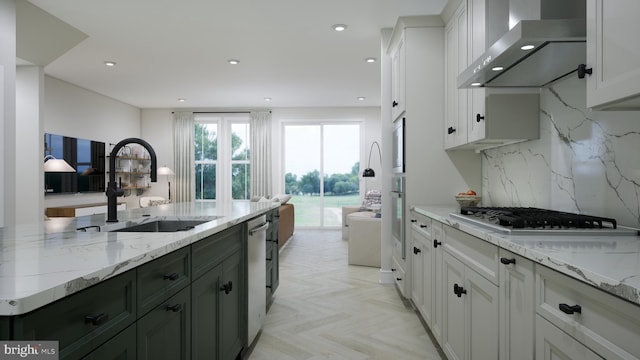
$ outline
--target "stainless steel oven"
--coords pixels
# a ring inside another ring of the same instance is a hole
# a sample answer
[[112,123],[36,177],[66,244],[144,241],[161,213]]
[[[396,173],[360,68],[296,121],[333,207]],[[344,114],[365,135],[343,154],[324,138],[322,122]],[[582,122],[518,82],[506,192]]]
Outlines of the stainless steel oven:
[[405,172],[405,158],[404,160],[405,147],[404,143],[405,133],[404,127],[405,123],[405,118],[403,117],[394,122],[393,138],[392,157],[392,171],[395,173],[400,174]]
[[394,176],[392,181],[391,198],[391,204],[392,208],[391,212],[392,216],[392,234],[394,241],[399,243],[402,251],[402,259],[406,259],[405,232],[404,228],[405,218],[405,180],[404,176]]

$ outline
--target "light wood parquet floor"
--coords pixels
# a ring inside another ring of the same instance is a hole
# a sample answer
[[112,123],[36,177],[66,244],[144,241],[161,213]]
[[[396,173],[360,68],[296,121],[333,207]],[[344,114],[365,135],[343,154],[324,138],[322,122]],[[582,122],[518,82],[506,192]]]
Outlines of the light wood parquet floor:
[[265,360],[374,359],[413,360],[442,359],[415,312],[407,302],[402,300],[394,285],[383,285],[379,283],[379,268],[347,265],[347,242],[342,240],[340,230],[298,230],[280,253],[280,284],[275,294],[275,298],[267,314],[262,331],[253,349],[249,350],[247,358],[251,360]]

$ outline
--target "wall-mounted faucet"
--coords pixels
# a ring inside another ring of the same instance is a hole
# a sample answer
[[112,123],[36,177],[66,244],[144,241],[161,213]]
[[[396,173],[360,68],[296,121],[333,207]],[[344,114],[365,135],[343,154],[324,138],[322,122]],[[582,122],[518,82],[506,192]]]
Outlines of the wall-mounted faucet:
[[106,222],[118,222],[117,215],[117,197],[122,196],[124,193],[123,189],[117,187],[115,171],[116,166],[115,163],[116,157],[121,148],[128,144],[134,143],[143,146],[149,154],[151,159],[150,172],[151,182],[157,182],[157,159],[154,149],[144,140],[137,138],[128,138],[121,141],[115,145],[110,154],[109,165],[109,180],[106,192],[106,194],[108,201],[108,213]]

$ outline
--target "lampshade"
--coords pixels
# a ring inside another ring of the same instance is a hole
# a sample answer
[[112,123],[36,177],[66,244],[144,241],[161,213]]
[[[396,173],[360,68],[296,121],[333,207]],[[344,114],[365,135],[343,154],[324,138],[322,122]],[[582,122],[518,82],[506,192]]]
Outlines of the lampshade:
[[157,173],[159,175],[164,175],[168,176],[175,175],[175,173],[169,168],[165,166],[163,166],[158,168]]
[[44,159],[44,172],[76,172],[76,170],[71,166],[63,159],[57,159],[51,155],[47,155]]
[[370,164],[372,151],[373,151],[374,145],[377,147],[379,153],[380,161],[382,161],[380,147],[377,141],[374,141],[371,146],[368,163],[368,167],[363,171],[362,176],[363,177],[375,177],[375,171],[371,168]]

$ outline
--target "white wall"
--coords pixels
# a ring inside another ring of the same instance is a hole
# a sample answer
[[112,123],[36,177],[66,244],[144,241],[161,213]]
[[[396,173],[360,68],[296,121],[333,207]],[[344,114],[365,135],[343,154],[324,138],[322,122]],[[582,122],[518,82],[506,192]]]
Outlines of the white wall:
[[[173,115],[171,110],[163,109],[143,109],[141,115],[141,137],[147,141],[155,150],[159,167],[166,166],[175,171],[174,160],[174,150],[173,145],[174,141],[173,134]],[[167,181],[171,182],[171,193],[175,195],[175,181],[170,181],[174,179],[159,175],[158,174],[157,183],[152,183],[152,188],[143,194],[146,196],[161,196],[167,199],[169,191]]]
[[[92,140],[105,142],[108,154],[111,148],[109,144],[114,144],[128,137],[141,137],[141,110],[135,107],[51,77],[45,76],[44,81],[45,97],[43,133],[49,133]],[[103,202],[108,201],[103,192],[93,194],[47,195],[44,202],[46,207]],[[134,195],[124,198],[119,198],[120,201],[125,200],[128,207],[137,207],[138,198]],[[43,139],[42,133],[39,139]]]
[[14,155],[16,142],[15,130],[15,80],[16,58],[16,9],[15,0],[1,0],[0,5],[0,139],[3,143],[0,147],[0,227],[14,223],[15,219],[16,191],[15,186],[16,160]]

